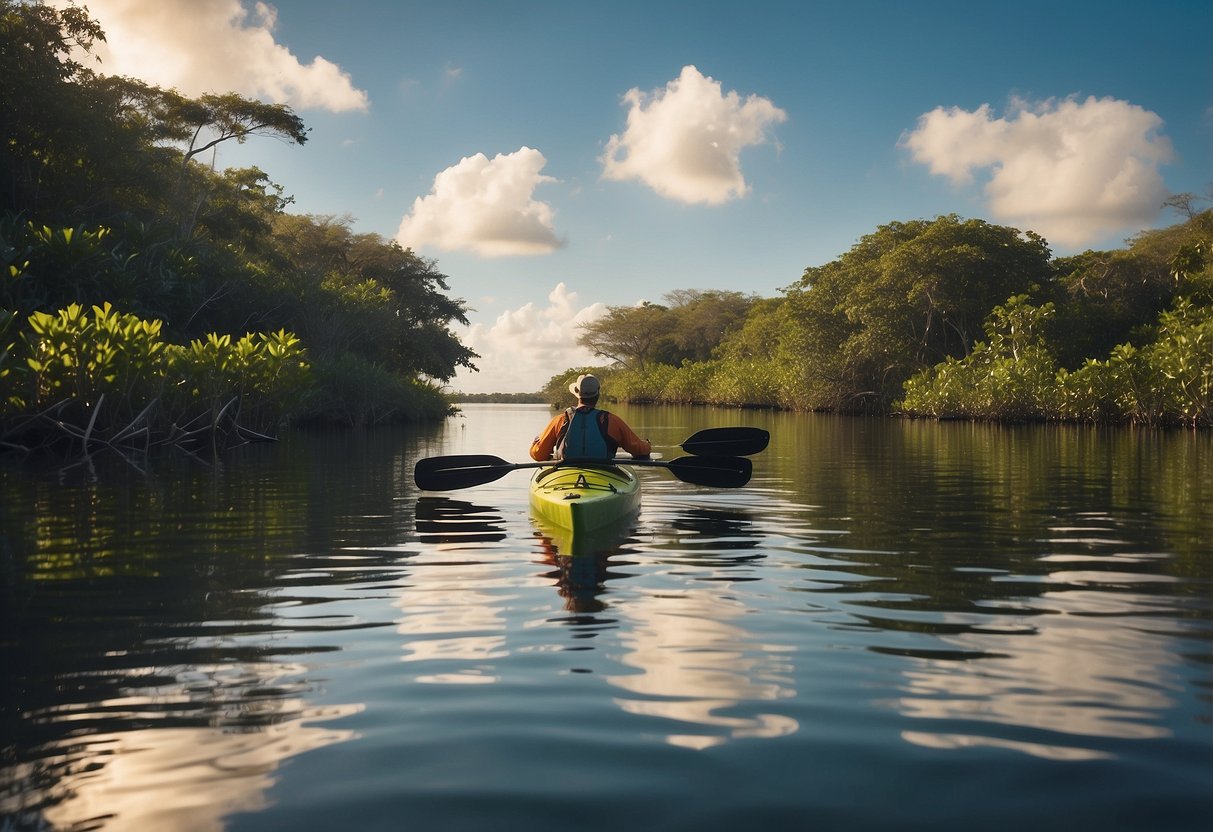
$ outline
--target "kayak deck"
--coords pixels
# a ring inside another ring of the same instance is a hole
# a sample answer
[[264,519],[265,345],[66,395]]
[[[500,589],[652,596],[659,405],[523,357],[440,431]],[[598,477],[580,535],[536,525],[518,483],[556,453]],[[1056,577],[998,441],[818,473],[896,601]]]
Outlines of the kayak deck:
[[609,526],[634,513],[639,508],[640,484],[634,473],[623,467],[607,464],[579,463],[560,463],[537,470],[530,482],[530,504],[533,511],[552,524],[575,533],[591,531]]

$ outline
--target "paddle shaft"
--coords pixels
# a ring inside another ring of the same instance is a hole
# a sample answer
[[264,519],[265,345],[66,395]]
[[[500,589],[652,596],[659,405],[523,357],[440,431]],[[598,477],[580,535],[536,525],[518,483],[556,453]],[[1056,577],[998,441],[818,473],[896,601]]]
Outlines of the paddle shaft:
[[753,469],[750,461],[742,457],[681,457],[668,461],[649,459],[625,459],[603,462],[546,461],[542,462],[511,463],[506,460],[486,455],[464,455],[428,458],[418,461],[414,473],[415,482],[421,490],[434,491],[455,490],[490,483],[515,470],[566,466],[605,467],[616,465],[628,465],[666,468],[684,482],[714,487],[739,487],[749,481]]
[[763,450],[769,442],[769,433],[762,429],[746,427],[706,428],[694,434],[679,446],[693,455],[666,461],[649,458],[623,458],[593,462],[555,461],[512,463],[497,456],[476,454],[432,457],[419,460],[415,466],[414,479],[419,489],[433,491],[455,490],[493,482],[512,471],[529,468],[549,467],[564,464],[601,465],[640,465],[666,468],[685,482],[716,487],[738,487],[748,482],[752,471],[752,463],[740,457]]

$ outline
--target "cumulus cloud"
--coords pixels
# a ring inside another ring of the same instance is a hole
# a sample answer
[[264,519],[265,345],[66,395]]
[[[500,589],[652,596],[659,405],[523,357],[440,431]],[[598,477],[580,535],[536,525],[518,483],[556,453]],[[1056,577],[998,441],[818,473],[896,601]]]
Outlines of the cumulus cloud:
[[452,386],[464,393],[533,392],[543,387],[551,377],[571,367],[602,363],[592,353],[576,344],[581,325],[606,315],[607,308],[602,302],[583,307],[578,305],[578,295],[561,282],[548,295],[546,307],[529,303],[517,309],[505,311],[490,325],[474,324],[458,333],[463,342],[482,357],[475,362],[481,371],[475,374],[461,369]]
[[919,117],[917,128],[901,139],[915,161],[926,164],[932,173],[944,176],[957,185],[970,185],[979,171],[990,171],[984,188],[992,215],[1000,220],[1036,231],[1050,241],[1075,248],[1115,232],[1140,229],[1155,218],[1168,192],[1158,168],[1173,158],[1171,141],[1159,132],[1164,122],[1156,114],[1122,100],[1088,97],[1084,102],[1074,98],[1050,100],[1035,106],[1016,100],[1005,117],[997,118],[986,104],[973,111],[940,107]]
[[274,6],[259,1],[251,12],[237,0],[88,0],[87,7],[106,33],[106,42],[96,44],[96,54],[102,59],[101,73],[136,77],[161,87],[174,88],[188,95],[231,91],[274,103],[286,103],[298,109],[323,109],[337,112],[368,109],[368,93],[354,87],[348,73],[319,55],[306,64],[273,38],[278,13]]
[[744,147],[766,143],[771,127],[787,119],[786,113],[767,99],[752,94],[743,100],[734,90],[723,94],[721,84],[688,65],[664,88],[645,93],[633,88],[622,99],[629,108],[626,131],[610,137],[602,161],[604,178],[611,180],[639,180],[665,197],[688,203],[720,204],[745,195],[749,189],[742,174],[739,156]]
[[490,160],[482,153],[463,158],[459,163],[439,173],[429,194],[414,201],[411,212],[402,219],[396,239],[405,247],[433,246],[445,250],[467,249],[485,257],[548,254],[561,246],[553,226],[554,211],[548,204],[534,199],[534,190],[538,185],[556,180],[540,173],[547,162],[542,152],[523,146],[513,154],[499,154]]

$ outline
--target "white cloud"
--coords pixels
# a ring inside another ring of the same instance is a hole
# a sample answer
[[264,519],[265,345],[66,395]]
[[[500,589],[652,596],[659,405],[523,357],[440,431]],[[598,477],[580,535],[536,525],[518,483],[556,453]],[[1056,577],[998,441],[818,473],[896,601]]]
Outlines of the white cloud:
[[562,246],[553,228],[554,213],[549,204],[532,199],[537,185],[557,180],[540,174],[547,160],[539,150],[523,147],[518,151],[488,159],[482,152],[466,158],[436,175],[430,195],[415,199],[410,213],[403,218],[396,238],[404,247],[434,246],[444,250],[468,249],[484,257],[547,254]]
[[330,60],[317,56],[307,65],[274,39],[277,9],[263,2],[256,2],[251,13],[237,0],[87,0],[88,12],[100,22],[107,42],[96,44],[96,53],[102,60],[99,70],[105,74],[132,76],[161,87],[175,88],[187,95],[231,91],[274,103],[286,103],[298,109],[323,109],[333,111],[366,110],[369,105],[367,93],[354,87],[348,74]]
[[452,385],[454,389],[467,393],[516,392],[536,392],[555,375],[572,367],[601,364],[602,360],[576,344],[581,325],[606,315],[607,308],[602,302],[579,308],[577,294],[568,290],[564,283],[560,283],[549,293],[547,306],[541,307],[531,304],[504,312],[489,326],[477,323],[458,333],[462,342],[482,356],[475,362],[481,371],[475,374],[461,369]]
[[946,177],[959,186],[972,183],[976,171],[991,171],[985,190],[993,217],[1037,232],[1053,243],[1077,247],[1118,231],[1141,229],[1156,217],[1168,192],[1158,168],[1174,157],[1170,140],[1159,133],[1163,121],[1154,113],[1122,100],[1089,97],[1081,102],[1074,98],[1047,101],[1033,107],[1022,101],[1014,101],[1006,118],[995,118],[987,104],[972,112],[956,108],[938,108],[919,117],[917,128],[901,139],[915,161],[928,165],[931,172]]
[[770,127],[787,119],[786,113],[767,99],[753,94],[743,100],[734,90],[723,95],[721,84],[688,65],[666,87],[646,94],[634,88],[623,97],[629,109],[625,133],[611,136],[602,159],[605,180],[639,180],[665,197],[688,203],[720,204],[745,195],[749,189],[742,174],[739,156],[744,147],[766,143]]

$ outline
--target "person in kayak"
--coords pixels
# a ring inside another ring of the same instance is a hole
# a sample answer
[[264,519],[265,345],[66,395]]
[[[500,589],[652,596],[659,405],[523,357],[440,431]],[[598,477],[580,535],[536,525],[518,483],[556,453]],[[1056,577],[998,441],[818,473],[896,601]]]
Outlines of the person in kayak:
[[617,449],[622,448],[634,457],[647,459],[651,452],[651,442],[637,436],[620,416],[596,408],[600,392],[600,380],[592,374],[582,374],[569,387],[570,392],[578,398],[578,405],[563,412],[552,419],[532,443],[529,455],[536,461],[546,461],[550,459],[590,460],[608,460],[614,457]]

